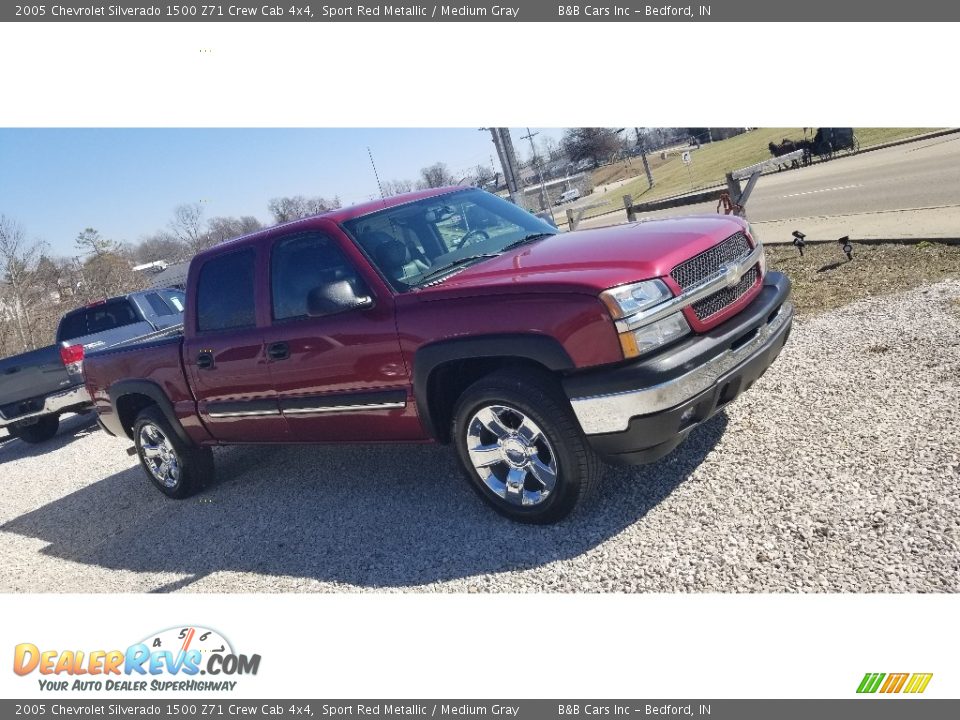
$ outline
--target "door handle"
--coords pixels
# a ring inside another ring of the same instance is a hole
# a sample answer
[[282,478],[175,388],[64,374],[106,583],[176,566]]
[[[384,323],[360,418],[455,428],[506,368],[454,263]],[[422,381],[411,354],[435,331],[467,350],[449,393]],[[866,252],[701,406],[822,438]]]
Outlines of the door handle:
[[198,369],[213,369],[214,365],[214,361],[212,353],[206,352],[201,352],[197,357],[197,365]]
[[277,342],[269,345],[267,349],[267,355],[272,360],[281,360],[289,358],[289,345],[285,342]]

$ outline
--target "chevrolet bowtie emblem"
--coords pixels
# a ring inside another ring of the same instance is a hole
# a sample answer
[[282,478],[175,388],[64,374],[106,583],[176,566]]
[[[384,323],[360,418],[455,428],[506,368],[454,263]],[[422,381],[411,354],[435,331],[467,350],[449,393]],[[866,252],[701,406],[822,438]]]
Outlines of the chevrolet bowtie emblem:
[[739,267],[735,265],[724,267],[724,273],[727,286],[730,287],[734,286],[739,280]]

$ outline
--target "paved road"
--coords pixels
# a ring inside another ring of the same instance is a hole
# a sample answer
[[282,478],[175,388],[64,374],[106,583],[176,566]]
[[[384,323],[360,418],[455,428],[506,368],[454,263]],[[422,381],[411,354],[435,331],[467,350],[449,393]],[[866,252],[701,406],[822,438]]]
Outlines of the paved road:
[[[846,234],[856,238],[877,237],[960,237],[960,133],[842,158],[760,178],[747,206],[749,219],[761,227],[765,241],[788,241],[790,229],[800,229],[813,239],[824,239]],[[715,204],[709,203],[644,214],[643,219],[715,211]],[[625,212],[588,220],[584,227],[618,223],[625,220]]]

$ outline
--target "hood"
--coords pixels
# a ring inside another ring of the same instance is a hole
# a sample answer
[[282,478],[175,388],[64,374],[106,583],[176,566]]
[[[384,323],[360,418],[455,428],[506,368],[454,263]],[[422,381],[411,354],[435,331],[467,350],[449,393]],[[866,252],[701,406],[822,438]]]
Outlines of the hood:
[[471,266],[436,285],[415,292],[423,300],[455,295],[511,292],[582,292],[594,295],[605,289],[625,283],[665,276],[678,264],[746,228],[746,222],[734,216],[708,215],[636,222],[616,226],[557,234]]

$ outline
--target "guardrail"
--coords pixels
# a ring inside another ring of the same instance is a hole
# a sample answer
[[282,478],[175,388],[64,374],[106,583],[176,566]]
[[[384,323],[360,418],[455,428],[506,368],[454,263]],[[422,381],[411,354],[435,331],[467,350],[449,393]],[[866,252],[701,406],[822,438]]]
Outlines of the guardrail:
[[[726,174],[726,188],[721,187],[690,194],[635,204],[631,195],[624,195],[623,199],[628,221],[633,223],[638,218],[636,214],[710,202],[717,202],[717,212],[745,217],[747,202],[759,178],[763,173],[780,167],[785,164],[790,165],[801,162],[804,154],[803,149],[766,160]],[[740,181],[747,178],[746,187],[742,187]]]
[[803,161],[805,151],[801,149],[796,151],[773,157],[756,164],[734,171],[730,175],[736,180],[740,180],[748,178],[755,174],[778,169],[783,165],[792,166],[798,164]]
[[623,199],[629,222],[637,221],[636,214],[707,202],[720,201],[727,191],[721,188],[708,190],[697,193],[642,203],[634,204],[632,195],[624,195]]
[[580,207],[575,209],[569,207],[566,211],[568,229],[571,231],[575,230],[581,221],[584,213],[588,210],[602,207],[607,203],[599,202]]

